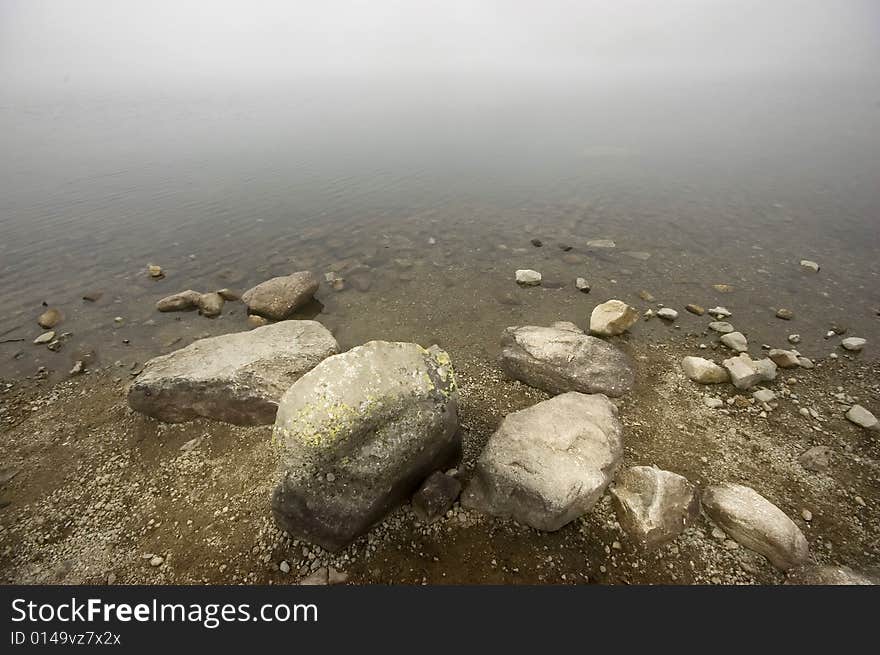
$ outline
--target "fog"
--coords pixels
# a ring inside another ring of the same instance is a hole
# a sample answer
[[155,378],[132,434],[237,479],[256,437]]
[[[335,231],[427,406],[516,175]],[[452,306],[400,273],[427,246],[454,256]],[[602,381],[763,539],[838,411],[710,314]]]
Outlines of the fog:
[[880,4],[873,0],[598,0],[326,0],[312,2],[215,0],[201,2],[110,0],[0,0],[0,85],[7,92],[51,93],[60,90],[167,89],[179,87],[276,83],[311,77],[349,76],[365,78],[401,75],[549,75],[641,78],[698,75],[873,75],[880,61]]

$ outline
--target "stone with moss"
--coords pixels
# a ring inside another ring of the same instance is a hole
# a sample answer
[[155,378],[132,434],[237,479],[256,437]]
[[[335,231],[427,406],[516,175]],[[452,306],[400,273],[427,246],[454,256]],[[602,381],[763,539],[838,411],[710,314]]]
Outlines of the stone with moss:
[[277,521],[290,534],[333,551],[345,546],[412,494],[432,471],[446,467],[459,457],[461,444],[458,432],[458,392],[451,360],[446,352],[436,346],[426,349],[414,343],[374,341],[327,359],[299,380],[281,398],[272,439],[279,452],[279,479],[271,503]]

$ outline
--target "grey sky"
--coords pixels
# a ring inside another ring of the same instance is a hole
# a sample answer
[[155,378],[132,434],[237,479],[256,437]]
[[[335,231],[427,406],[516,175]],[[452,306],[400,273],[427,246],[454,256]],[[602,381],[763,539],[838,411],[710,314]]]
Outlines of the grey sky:
[[340,74],[365,75],[417,72],[578,72],[608,75],[671,71],[747,72],[752,71],[876,71],[880,56],[880,3],[873,0],[389,0],[248,0],[0,0],[0,84],[8,87],[54,88],[60,84],[112,87],[129,83],[180,84],[236,80],[269,81],[308,75]]

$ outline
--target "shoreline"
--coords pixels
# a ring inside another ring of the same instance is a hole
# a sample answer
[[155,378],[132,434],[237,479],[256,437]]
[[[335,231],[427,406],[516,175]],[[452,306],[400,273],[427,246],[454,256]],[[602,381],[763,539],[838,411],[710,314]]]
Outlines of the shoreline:
[[[275,464],[267,447],[271,426],[242,428],[206,420],[164,425],[128,410],[123,396],[127,380],[106,367],[53,384],[28,378],[2,382],[2,442],[9,461],[2,465],[20,468],[3,490],[0,577],[4,582],[108,583],[147,583],[296,583],[320,566],[332,566],[354,583],[664,583],[668,584],[781,583],[787,578],[759,555],[713,536],[713,524],[703,515],[676,540],[647,555],[631,545],[617,525],[607,492],[591,512],[555,533],[544,533],[455,507],[451,515],[430,526],[419,526],[407,506],[400,508],[349,547],[331,556],[314,547],[286,541],[275,526],[268,508]],[[613,339],[635,362],[636,384],[631,394],[616,401],[625,432],[624,466],[652,464],[680,473],[698,485],[734,480],[754,487],[787,513],[807,535],[813,560],[870,572],[880,563],[880,445],[876,436],[846,421],[834,396],[842,391],[874,407],[880,398],[880,362],[861,356],[819,360],[814,370],[781,371],[773,387],[779,405],[764,418],[750,394],[730,387],[708,389],[688,381],[677,364],[682,356],[714,352],[698,348],[709,337],[673,332],[665,343],[648,343],[633,335]],[[461,391],[462,471],[467,475],[486,440],[506,414],[549,397],[505,376],[493,359],[447,343]],[[832,467],[825,473],[806,472],[795,459],[816,444],[830,445],[836,452]],[[719,393],[734,404],[711,410],[702,398]],[[800,415],[799,407],[815,407],[820,419]]]

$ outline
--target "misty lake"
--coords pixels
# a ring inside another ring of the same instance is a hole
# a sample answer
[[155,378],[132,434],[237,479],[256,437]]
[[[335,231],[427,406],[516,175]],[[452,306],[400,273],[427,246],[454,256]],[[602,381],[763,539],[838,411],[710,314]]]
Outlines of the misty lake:
[[[856,79],[698,77],[649,81],[518,76],[486,78],[474,75],[336,79],[287,84],[102,95],[64,90],[0,102],[3,160],[0,170],[0,278],[2,285],[0,376],[32,375],[41,365],[63,374],[82,356],[135,371],[145,359],[207,335],[246,329],[244,305],[230,303],[216,321],[192,313],[159,314],[154,301],[179,290],[246,289],[267,278],[305,269],[347,278],[342,292],[323,284],[307,315],[319,315],[345,348],[375,338],[437,342],[453,351],[492,357],[504,326],[570,320],[584,326],[592,306],[614,296],[641,307],[723,304],[758,341],[781,343],[790,331],[802,332],[805,350],[826,352],[821,340],[832,321],[875,341],[879,336],[880,92]],[[58,354],[32,344],[43,302],[63,310],[68,341]],[[544,288],[519,288],[513,272],[526,267],[543,273]],[[646,338],[662,340],[673,327],[653,321],[645,325]],[[792,308],[797,325],[773,318],[777,307]],[[146,275],[147,264],[161,264],[167,276],[157,282]],[[593,288],[588,296],[575,290],[575,277],[585,277]],[[821,263],[819,275],[803,271],[801,258]],[[81,300],[89,291],[102,294],[96,303]],[[648,304],[638,296],[643,290],[657,299]],[[715,290],[716,283],[734,287],[729,294]],[[611,240],[614,247],[595,247],[596,240]]]

